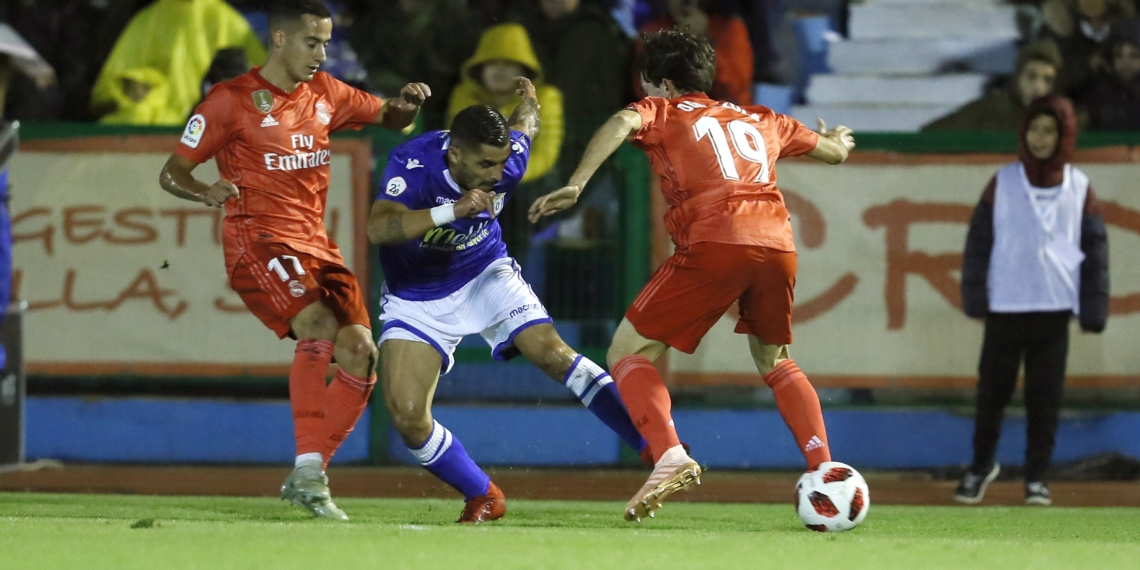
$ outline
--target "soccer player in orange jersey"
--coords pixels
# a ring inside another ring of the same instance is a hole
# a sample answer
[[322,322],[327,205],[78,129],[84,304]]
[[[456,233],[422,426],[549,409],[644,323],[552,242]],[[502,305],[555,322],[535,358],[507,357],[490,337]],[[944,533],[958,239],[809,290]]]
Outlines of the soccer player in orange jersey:
[[647,34],[637,63],[647,97],[613,116],[594,136],[568,185],[536,200],[529,212],[532,221],[572,206],[597,168],[627,139],[647,153],[670,208],[664,221],[677,249],[643,289],[617,329],[606,360],[632,419],[654,453],[655,468],[649,479],[628,504],[623,516],[630,521],[652,515],[666,497],[699,481],[701,470],[681,446],[670,415],[671,402],[665,385],[652,364],[670,346],[691,354],[702,338],[734,302],[739,302],[741,316],[735,332],[746,334],[755,366],[773,391],[779,409],[811,469],[831,459],[817,393],[789,355],[793,293],[797,262],[789,213],[776,186],[775,163],[779,157],[803,155],[831,164],[843,163],[854,144],[851,130],[841,126],[829,131],[820,121],[820,132],[811,131],[793,119],[761,106],[745,107],[710,99],[705,94],[715,73],[714,50],[706,41],[678,30]]
[[[372,339],[369,317],[360,287],[325,228],[323,220],[330,173],[330,133],[374,123],[398,131],[411,123],[430,91],[423,83],[404,86],[399,98],[383,100],[344,84],[318,69],[326,59],[325,48],[332,36],[331,14],[321,0],[286,0],[275,3],[270,16],[270,43],[267,64],[233,80],[214,86],[190,119],[178,146],[162,170],[159,184],[177,197],[227,209],[223,227],[225,262],[230,284],[253,314],[280,337],[298,339],[289,384],[297,448],[296,466],[282,487],[282,498],[305,507],[317,517],[348,520],[331,500],[324,468],[362,414],[374,385],[378,350]],[[195,179],[191,171],[211,158],[216,158],[221,180],[210,184]],[[326,389],[325,371],[334,358],[340,369]]]

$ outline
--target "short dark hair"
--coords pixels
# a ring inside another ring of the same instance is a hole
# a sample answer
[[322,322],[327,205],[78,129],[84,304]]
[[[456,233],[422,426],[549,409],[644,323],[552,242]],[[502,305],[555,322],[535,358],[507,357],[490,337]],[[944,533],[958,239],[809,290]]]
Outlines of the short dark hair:
[[453,143],[466,148],[472,148],[478,145],[483,144],[500,148],[507,146],[511,142],[510,130],[507,125],[505,118],[495,109],[486,105],[474,105],[464,109],[457,114],[452,123],[450,133]]
[[664,79],[669,79],[678,90],[685,92],[708,92],[712,86],[716,68],[715,50],[708,41],[683,31],[674,29],[642,34],[642,49],[637,58],[636,67],[644,79],[655,85],[660,85]]
[[320,0],[278,0],[271,3],[269,10],[268,23],[271,31],[281,29],[287,25],[293,24],[301,20],[305,14],[316,16],[322,19],[332,17],[331,10]]

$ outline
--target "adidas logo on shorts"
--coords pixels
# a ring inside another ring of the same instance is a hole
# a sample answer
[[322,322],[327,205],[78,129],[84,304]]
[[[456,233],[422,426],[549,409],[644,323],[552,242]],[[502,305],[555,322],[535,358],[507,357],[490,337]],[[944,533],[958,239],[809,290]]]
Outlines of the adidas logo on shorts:
[[267,114],[267,115],[262,121],[260,126],[264,128],[272,126],[278,126],[279,124],[272,116],[271,114]]
[[813,435],[805,447],[805,451],[810,451],[821,448],[825,446],[821,439]]

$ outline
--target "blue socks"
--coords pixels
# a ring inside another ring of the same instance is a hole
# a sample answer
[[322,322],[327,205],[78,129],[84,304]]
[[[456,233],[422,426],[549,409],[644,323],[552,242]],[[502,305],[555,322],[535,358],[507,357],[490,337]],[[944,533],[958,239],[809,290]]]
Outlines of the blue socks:
[[466,500],[486,494],[489,488],[490,477],[478,467],[470,457],[460,442],[452,433],[437,422],[433,420],[432,432],[422,446],[417,449],[408,448],[425,469],[464,495]]
[[633,424],[626,409],[622,403],[618,390],[611,377],[602,368],[582,355],[578,355],[573,364],[564,377],[563,382],[591,412],[613,431],[628,445],[639,452],[645,447],[646,443]]

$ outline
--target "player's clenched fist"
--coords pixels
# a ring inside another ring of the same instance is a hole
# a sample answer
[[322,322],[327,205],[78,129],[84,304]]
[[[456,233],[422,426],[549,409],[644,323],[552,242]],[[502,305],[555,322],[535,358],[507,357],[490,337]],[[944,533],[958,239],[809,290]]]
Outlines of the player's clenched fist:
[[229,181],[225,180],[219,180],[209,188],[204,197],[204,202],[207,206],[214,207],[220,207],[228,200],[232,198],[240,198],[240,193],[237,187]]
[[423,105],[427,98],[431,97],[431,90],[426,84],[420,83],[409,83],[401,89],[399,98],[392,99],[389,104],[393,107],[401,111],[413,111]]
[[493,219],[495,214],[494,209],[494,203],[495,193],[475,189],[466,192],[462,198],[454,204],[454,210],[456,218],[476,217],[481,213],[485,211],[489,213]]

